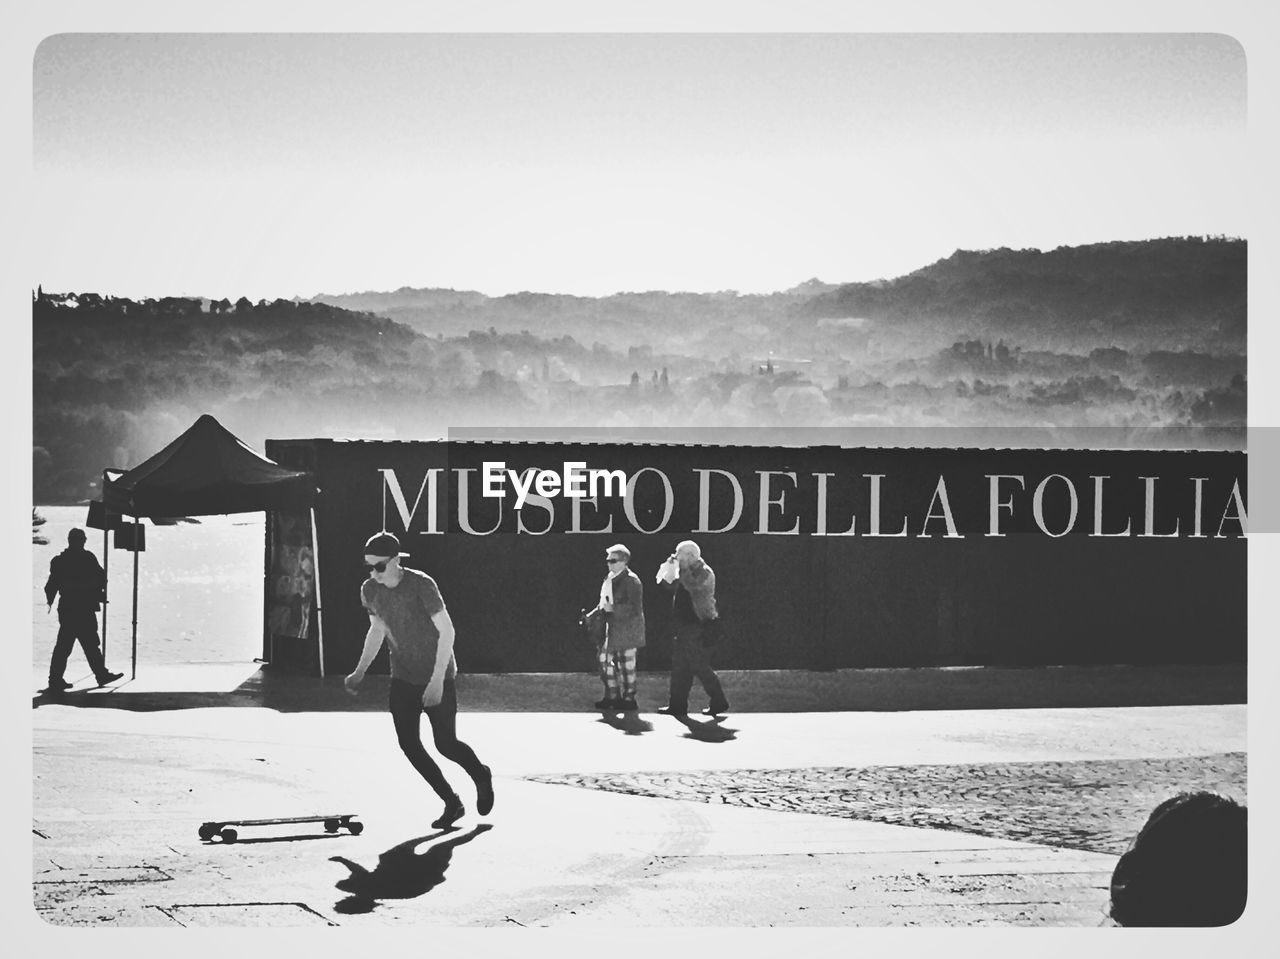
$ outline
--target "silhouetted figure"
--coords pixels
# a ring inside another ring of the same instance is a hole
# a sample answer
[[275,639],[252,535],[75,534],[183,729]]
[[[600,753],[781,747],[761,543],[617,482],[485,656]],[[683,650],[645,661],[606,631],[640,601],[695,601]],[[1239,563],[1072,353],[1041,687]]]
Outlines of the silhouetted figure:
[[1111,878],[1110,916],[1118,925],[1149,927],[1213,927],[1231,924],[1243,913],[1247,895],[1247,809],[1228,798],[1209,792],[1182,793],[1159,804],[1118,862]]
[[711,701],[703,714],[712,715],[728,712],[729,705],[720,681],[710,664],[712,645],[707,641],[711,635],[708,624],[718,618],[715,596],[716,581],[713,569],[702,560],[699,546],[689,539],[678,543],[676,551],[659,568],[656,579],[659,585],[673,594],[672,615],[674,631],[668,705],[659,708],[658,713],[679,717],[687,715],[688,699],[694,677],[698,678]]
[[105,574],[96,556],[85,549],[86,535],[79,527],[69,530],[67,549],[53,558],[44,590],[50,609],[56,596],[60,596],[58,604],[59,630],[50,662],[48,691],[56,693],[72,687],[63,677],[73,645],[78,641],[100,687],[120,679],[124,674],[109,671],[101,650],[96,615],[105,597]]
[[335,904],[335,911],[346,914],[367,913],[376,906],[378,900],[417,898],[444,882],[454,848],[471,840],[493,827],[487,823],[478,825],[468,832],[443,842],[436,843],[420,853],[415,851],[420,845],[447,833],[416,838],[397,845],[379,855],[378,862],[372,871],[344,857],[334,856],[329,859],[347,866],[351,874],[335,884],[336,888],[349,893],[348,897]]
[[600,676],[605,690],[604,698],[596,703],[596,708],[607,711],[634,711],[638,709],[636,701],[636,668],[637,650],[645,645],[645,623],[643,605],[643,586],[634,572],[629,569],[630,551],[624,544],[616,544],[605,550],[608,574],[602,582],[597,609],[605,615],[605,632],[597,651]]
[[478,759],[472,748],[457,738],[456,660],[453,653],[455,629],[434,579],[421,571],[400,566],[400,558],[410,555],[401,551],[398,537],[384,531],[369,538],[364,547],[364,563],[369,576],[361,586],[361,600],[371,619],[357,667],[343,682],[353,694],[385,640],[389,644],[391,671],[389,707],[401,751],[445,804],[444,812],[432,824],[434,828],[446,828],[466,814],[463,803],[421,741],[420,717],[425,710],[432,728],[434,743],[441,755],[461,765],[476,784],[478,813],[489,814],[494,801],[491,770]]

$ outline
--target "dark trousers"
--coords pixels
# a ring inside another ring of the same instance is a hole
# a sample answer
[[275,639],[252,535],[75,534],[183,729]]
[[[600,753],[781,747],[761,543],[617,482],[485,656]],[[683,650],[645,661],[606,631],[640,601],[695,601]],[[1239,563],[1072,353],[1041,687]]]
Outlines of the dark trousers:
[[701,642],[702,628],[701,624],[678,622],[672,648],[672,663],[668,703],[674,710],[683,711],[687,709],[689,695],[695,676],[699,681],[709,698],[711,706],[727,706],[727,701],[720,681],[710,664],[710,649]]
[[96,678],[101,680],[108,672],[100,646],[96,614],[93,610],[75,611],[59,609],[59,629],[50,662],[49,677],[51,683],[63,679],[70,652],[78,639],[86,659]]
[[424,711],[430,722],[435,746],[442,756],[460,765],[477,784],[488,776],[488,771],[470,747],[457,738],[456,729],[457,700],[455,682],[451,679],[444,680],[442,701],[435,706],[423,707],[422,699],[426,685],[417,685],[393,678],[390,685],[389,706],[400,747],[412,765],[443,801],[449,802],[457,797],[438,765],[426,751],[420,735],[420,717]]

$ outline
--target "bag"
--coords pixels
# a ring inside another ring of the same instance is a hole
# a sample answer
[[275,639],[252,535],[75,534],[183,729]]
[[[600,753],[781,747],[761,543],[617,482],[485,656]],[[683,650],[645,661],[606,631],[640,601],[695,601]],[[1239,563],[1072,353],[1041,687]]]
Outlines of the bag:
[[606,638],[606,623],[605,612],[597,606],[589,611],[581,609],[578,624],[588,638],[597,646],[603,645]]
[[703,645],[710,648],[722,644],[726,639],[723,621],[719,616],[714,619],[701,621],[701,631],[700,640]]

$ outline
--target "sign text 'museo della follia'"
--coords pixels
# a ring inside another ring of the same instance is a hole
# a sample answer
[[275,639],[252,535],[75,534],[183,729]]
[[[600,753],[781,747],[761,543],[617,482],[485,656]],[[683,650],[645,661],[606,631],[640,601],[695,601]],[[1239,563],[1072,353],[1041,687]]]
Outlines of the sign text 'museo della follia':
[[[539,535],[556,530],[563,533],[664,532],[681,506],[689,522],[679,530],[699,534],[746,532],[759,535],[955,538],[1006,536],[1011,528],[1056,538],[1075,533],[1092,537],[1235,538],[1247,532],[1246,510],[1238,478],[1216,490],[1207,476],[1147,476],[985,473],[967,477],[939,473],[935,483],[907,483],[919,502],[904,503],[889,494],[894,480],[887,474],[781,470],[734,471],[709,467],[687,470],[697,484],[675,483],[667,470],[650,465],[634,471],[591,469],[582,461],[565,461],[560,469],[509,469],[503,461],[486,461],[478,468],[431,468],[411,477],[391,468],[379,468],[385,522],[397,518],[405,531],[430,535],[453,531],[482,536],[501,531]],[[447,472],[453,476],[452,516],[441,515]],[[963,486],[963,503],[951,492]],[[472,497],[477,485],[481,499]]]

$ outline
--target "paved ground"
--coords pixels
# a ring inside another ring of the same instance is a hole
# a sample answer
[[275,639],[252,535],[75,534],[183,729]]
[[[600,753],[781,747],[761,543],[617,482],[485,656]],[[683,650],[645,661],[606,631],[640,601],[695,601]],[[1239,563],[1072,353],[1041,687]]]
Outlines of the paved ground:
[[[1180,788],[1215,788],[1245,800],[1246,709],[1241,703],[1008,709],[905,709],[898,711],[744,711],[717,722],[694,716],[685,723],[648,713],[608,722],[593,713],[555,709],[563,693],[595,695],[587,677],[564,687],[540,677],[464,678],[462,702],[483,705],[495,686],[532,702],[551,685],[546,711],[465,711],[459,731],[495,769],[498,800],[493,814],[442,833],[428,827],[439,808],[396,750],[378,683],[356,701],[315,680],[275,685],[248,669],[210,668],[148,673],[147,681],[37,704],[33,714],[33,901],[38,919],[53,926],[492,927],[544,926],[576,931],[618,928],[1024,925],[1093,927],[1103,922],[1108,878],[1122,844],[1154,803]],[[209,818],[295,814],[304,811],[359,813],[367,828],[357,837],[306,826],[247,829],[234,845],[200,841],[196,827]],[[765,687],[805,687],[805,677],[773,676]],[[1147,685],[1177,692],[1167,674],[1154,674]],[[754,683],[735,675],[741,700]]]
[[734,770],[694,773],[647,772],[606,775],[575,774],[531,777],[534,781],[563,783],[620,793],[839,817],[898,825],[957,830],[981,836],[1120,855],[1161,797],[1203,789],[1227,792],[1243,802],[1246,794],[1246,754],[1239,752],[1190,757],[1139,759],[767,770]]

